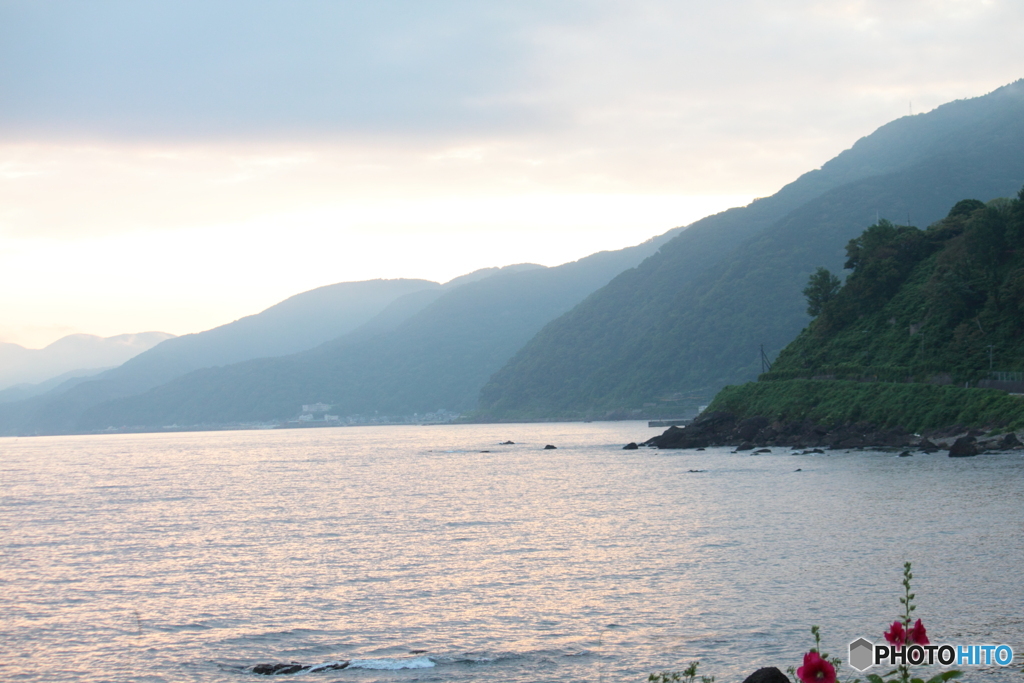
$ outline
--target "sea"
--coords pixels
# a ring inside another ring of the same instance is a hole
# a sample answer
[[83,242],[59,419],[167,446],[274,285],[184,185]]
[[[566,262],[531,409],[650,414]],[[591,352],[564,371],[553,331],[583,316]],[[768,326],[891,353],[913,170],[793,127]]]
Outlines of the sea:
[[[846,658],[848,643],[860,637],[883,644],[883,631],[902,614],[902,565],[911,561],[916,610],[933,643],[1009,644],[1017,655],[1011,666],[962,667],[965,681],[1021,682],[1024,650],[1024,456],[1017,452],[951,460],[944,452],[908,456],[876,451],[769,452],[622,450],[661,432],[642,422],[404,426],[15,438],[0,439],[0,681],[156,682],[290,680],[318,681],[643,682],[653,673],[679,671],[699,660],[698,674],[738,683],[757,668],[799,666],[819,625],[824,651]],[[270,678],[252,673],[255,665],[294,661],[320,669]],[[840,680],[858,677],[844,665]],[[339,671],[321,665],[350,661]]]

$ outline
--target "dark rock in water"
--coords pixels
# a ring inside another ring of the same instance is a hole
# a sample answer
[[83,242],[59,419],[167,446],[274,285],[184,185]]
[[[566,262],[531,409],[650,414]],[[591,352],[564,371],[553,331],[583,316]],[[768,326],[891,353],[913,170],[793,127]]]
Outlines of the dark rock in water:
[[251,671],[256,674],[265,675],[288,675],[311,670],[320,671],[344,669],[348,667],[350,662],[348,660],[315,665],[303,665],[297,662],[285,663],[260,664],[252,667]]
[[949,457],[970,457],[978,455],[978,449],[975,437],[968,435],[957,439],[949,450]]
[[705,451],[706,449],[702,447],[696,449],[694,450],[701,451]]
[[547,445],[545,445],[544,450],[551,450],[556,449],[556,446],[549,444]]
[[502,442],[498,445],[514,445],[515,442],[508,440],[508,441]]
[[417,649],[415,650],[410,650],[410,654],[423,654],[428,652],[428,650],[422,649]]
[[688,472],[691,473],[703,473],[707,471],[705,470],[693,469],[689,469]]
[[796,472],[802,472],[802,468],[799,468],[794,471]]
[[623,450],[637,450],[638,448],[638,444],[634,442],[629,443],[623,447]]
[[902,451],[899,455],[898,457],[912,457],[913,454],[909,451]]
[[999,443],[999,447],[1004,450],[1016,449],[1024,447],[1024,446],[1012,431],[1001,439]]
[[771,449],[765,448],[764,448],[754,451],[755,454],[772,453]]
[[311,667],[302,665],[296,662],[289,663],[285,663],[263,664],[257,665],[252,668],[253,673],[263,675],[281,675],[292,674],[309,669]]
[[742,683],[791,683],[789,678],[781,671],[775,667],[766,667],[757,670],[745,679]]
[[489,453],[492,451],[487,450],[484,450],[480,451],[480,453]]
[[919,442],[918,446],[920,450],[926,453],[932,453],[938,451],[939,447],[928,439],[923,439]]
[[749,451],[754,449],[754,444],[749,442],[745,442],[735,448],[737,452],[745,451]]

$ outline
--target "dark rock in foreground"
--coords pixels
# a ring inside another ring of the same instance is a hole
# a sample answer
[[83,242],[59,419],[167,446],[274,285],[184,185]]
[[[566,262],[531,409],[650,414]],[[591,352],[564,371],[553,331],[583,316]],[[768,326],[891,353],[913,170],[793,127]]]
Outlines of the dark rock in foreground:
[[629,443],[623,447],[623,450],[636,450],[639,448],[637,443],[635,442],[631,442]]
[[764,667],[756,671],[746,678],[742,683],[791,683],[789,678],[781,671],[775,667]]
[[556,446],[549,444],[547,445],[545,445],[544,450],[553,450],[557,448]]

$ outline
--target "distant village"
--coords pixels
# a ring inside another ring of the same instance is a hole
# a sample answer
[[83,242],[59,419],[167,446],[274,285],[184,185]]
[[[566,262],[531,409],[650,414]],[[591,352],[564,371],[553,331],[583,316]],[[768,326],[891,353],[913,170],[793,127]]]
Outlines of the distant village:
[[317,402],[312,404],[305,404],[301,406],[301,413],[296,419],[288,420],[276,426],[282,428],[377,425],[414,424],[442,424],[449,423],[460,417],[460,414],[441,409],[423,414],[415,413],[403,416],[392,416],[375,414],[371,415],[354,414],[343,417],[328,412],[334,407],[330,404]]

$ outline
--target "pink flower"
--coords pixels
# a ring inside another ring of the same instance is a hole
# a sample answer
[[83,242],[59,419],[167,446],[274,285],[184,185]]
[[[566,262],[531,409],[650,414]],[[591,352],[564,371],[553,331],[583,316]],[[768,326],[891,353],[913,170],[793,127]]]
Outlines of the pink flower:
[[832,664],[820,657],[819,653],[812,651],[805,654],[804,659],[803,666],[797,669],[797,675],[802,683],[836,683],[836,671]]
[[926,630],[919,618],[912,628],[911,627],[907,635],[909,644],[928,645],[930,642],[927,636]]
[[899,651],[907,641],[907,635],[901,622],[899,620],[894,621],[889,631],[884,634],[885,639],[893,646],[893,649]]

